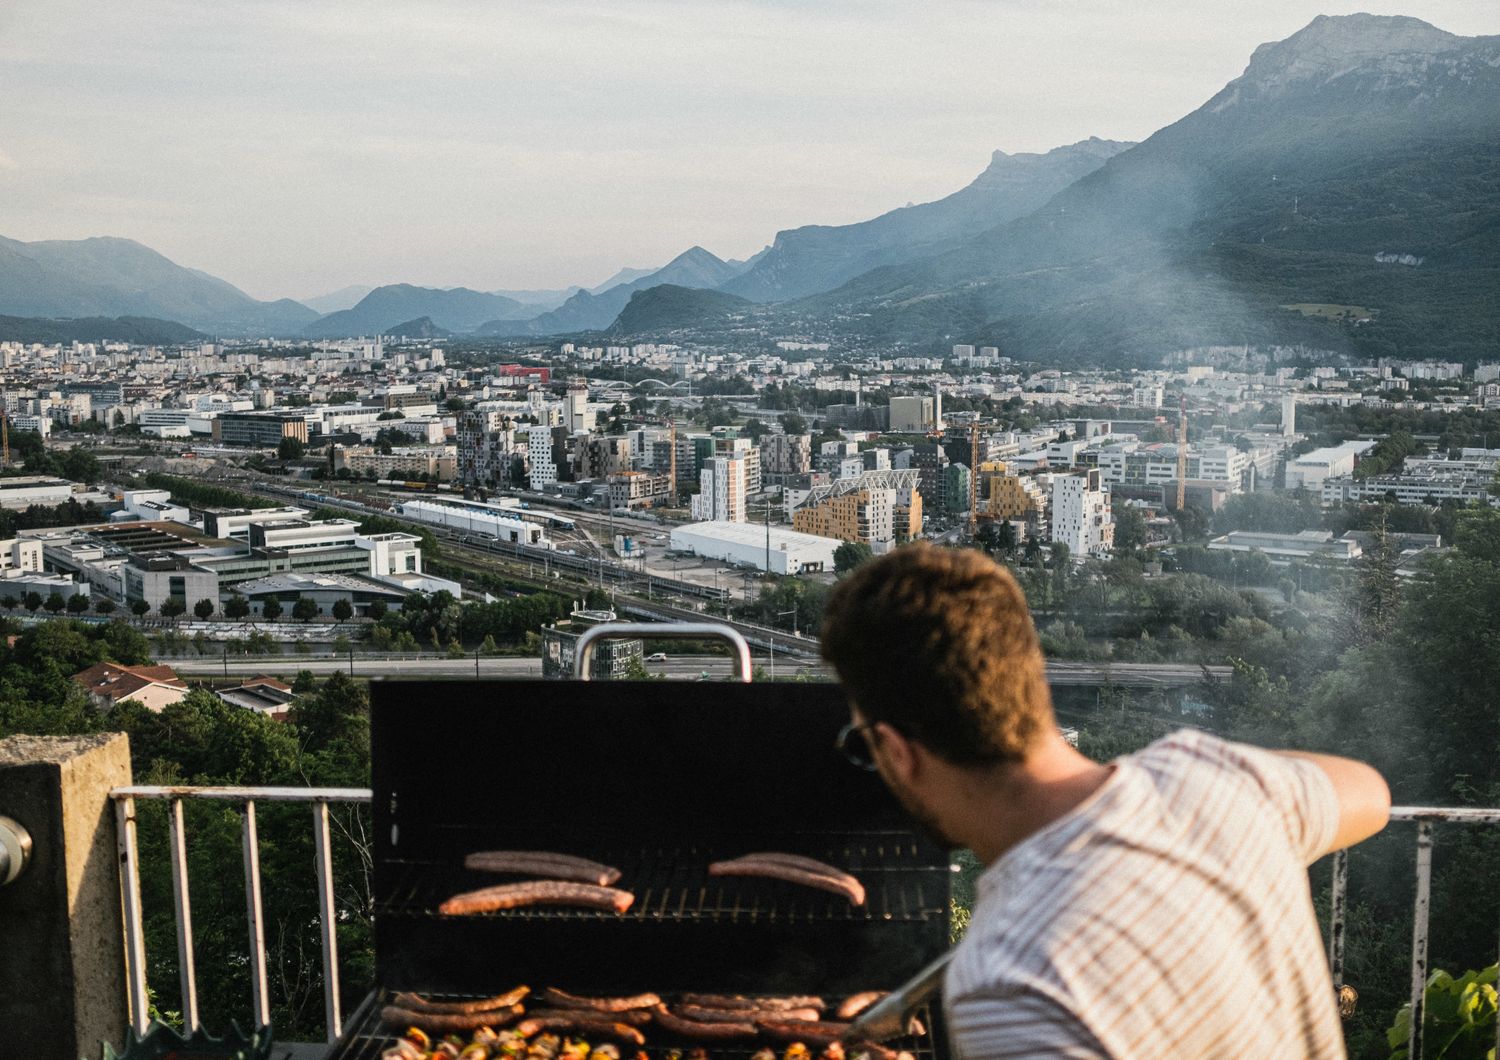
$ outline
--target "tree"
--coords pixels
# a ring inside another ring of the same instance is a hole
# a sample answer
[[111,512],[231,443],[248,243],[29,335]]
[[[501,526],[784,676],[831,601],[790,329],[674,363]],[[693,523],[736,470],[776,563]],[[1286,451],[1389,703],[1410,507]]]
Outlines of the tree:
[[185,613],[187,609],[186,604],[182,601],[174,597],[169,597],[163,601],[159,607],[160,614],[165,618],[175,618]]
[[20,604],[20,600],[15,596],[11,594],[7,594],[2,598],[0,598],[0,606],[4,607],[8,610],[13,610]]
[[282,605],[276,597],[272,596],[267,598],[262,605],[261,612],[262,618],[268,621],[274,621],[282,615],[283,611]]
[[367,614],[372,620],[377,621],[384,617],[387,612],[387,606],[385,602],[381,600],[375,600],[370,603],[367,610]]
[[44,608],[54,615],[60,613],[66,606],[66,602],[63,596],[58,591],[52,591],[43,604]]
[[317,616],[319,612],[318,604],[312,598],[299,596],[293,606],[292,616],[299,621],[306,622]]
[[1114,516],[1115,527],[1114,538],[1114,548],[1117,553],[1126,553],[1134,551],[1144,546],[1146,539],[1146,522],[1143,514],[1138,507],[1128,504],[1123,504],[1115,509]]
[[779,421],[785,431],[789,435],[799,435],[808,433],[808,426],[806,420],[796,412],[786,412],[779,417]]
[[143,617],[150,611],[151,607],[147,601],[143,600],[136,600],[131,603],[130,607],[131,613],[138,617]]
[[90,601],[86,594],[76,593],[68,598],[66,605],[69,612],[76,615],[81,614],[89,609]]
[[227,617],[238,620],[247,617],[250,613],[250,606],[248,601],[242,594],[236,593],[231,596],[224,606],[224,612]]
[[42,607],[44,601],[40,594],[34,591],[28,591],[23,598],[23,604],[28,611],[34,614],[38,609]]
[[288,436],[281,439],[277,449],[278,458],[285,461],[299,460],[303,457],[306,445],[297,438]]
[[202,598],[194,604],[193,611],[196,617],[201,620],[206,620],[211,617],[216,608],[214,601],[208,598]]
[[834,561],[835,571],[841,574],[849,572],[873,556],[871,546],[863,542],[844,542],[837,547],[834,552]]
[[114,600],[108,597],[101,597],[93,605],[96,612],[103,615],[108,615],[113,613],[116,609],[116,604]]
[[349,600],[340,598],[332,606],[331,613],[338,622],[344,622],[349,620],[353,614],[353,607]]

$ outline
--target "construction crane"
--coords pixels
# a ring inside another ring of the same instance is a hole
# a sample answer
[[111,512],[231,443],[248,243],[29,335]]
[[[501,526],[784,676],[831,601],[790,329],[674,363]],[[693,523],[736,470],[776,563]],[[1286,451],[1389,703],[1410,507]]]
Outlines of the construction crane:
[[970,464],[968,510],[968,533],[971,541],[976,533],[978,512],[977,508],[979,464],[979,425],[977,419],[970,423]]
[[1186,398],[1185,394],[1180,397],[1180,412],[1177,443],[1177,488],[1176,509],[1180,512],[1185,511],[1187,460],[1187,413]]

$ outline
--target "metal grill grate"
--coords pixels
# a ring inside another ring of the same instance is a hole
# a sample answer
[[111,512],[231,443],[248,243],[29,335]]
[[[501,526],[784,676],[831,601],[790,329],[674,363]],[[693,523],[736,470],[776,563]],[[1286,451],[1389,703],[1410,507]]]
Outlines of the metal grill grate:
[[[382,1052],[394,1044],[395,1036],[381,1026],[380,1011],[391,995],[383,990],[368,997],[351,1018],[344,1034],[327,1054],[327,1060],[379,1060]],[[642,1051],[655,1060],[675,1049],[706,1048],[712,1060],[745,1060],[767,1043],[729,1046],[686,1041],[674,1038],[651,1026],[642,1029],[648,1043]],[[938,1060],[931,1012],[926,1007],[916,1014],[928,1033],[922,1036],[902,1038],[885,1043],[887,1047],[908,1053],[916,1060]],[[462,995],[446,995],[443,1000],[461,1000]],[[786,1046],[771,1044],[779,1056]],[[633,1055],[637,1050],[622,1048],[622,1054]]]
[[[770,879],[709,876],[708,864],[758,849],[787,849],[787,834],[772,842],[702,845],[673,848],[651,847],[596,855],[622,870],[617,886],[635,894],[635,901],[625,914],[566,908],[531,907],[486,914],[490,918],[546,920],[707,920],[731,923],[805,923],[835,921],[923,922],[947,916],[948,888],[934,884],[934,869],[946,874],[948,865],[933,866],[908,833],[868,833],[840,836],[820,836],[821,847],[799,842],[796,850],[839,867],[859,878],[867,893],[866,906],[853,906],[836,895]],[[459,865],[392,860],[393,886],[377,904],[377,915],[389,917],[440,917],[436,907],[453,894],[506,882],[517,877],[469,871]]]

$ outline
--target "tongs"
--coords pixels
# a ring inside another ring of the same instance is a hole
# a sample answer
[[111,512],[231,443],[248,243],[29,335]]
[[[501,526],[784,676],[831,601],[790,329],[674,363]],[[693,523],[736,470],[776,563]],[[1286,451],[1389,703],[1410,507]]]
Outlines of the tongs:
[[904,984],[867,1009],[854,1020],[842,1038],[847,1042],[882,1042],[908,1034],[911,1020],[917,1009],[929,1002],[940,993],[946,968],[953,955],[951,950],[930,963]]

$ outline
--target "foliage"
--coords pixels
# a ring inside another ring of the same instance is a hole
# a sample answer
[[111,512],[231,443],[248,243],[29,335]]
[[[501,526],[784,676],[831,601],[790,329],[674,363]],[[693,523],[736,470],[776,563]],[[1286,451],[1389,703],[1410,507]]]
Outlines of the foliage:
[[143,477],[144,483],[151,488],[169,491],[175,501],[195,507],[262,508],[276,506],[276,501],[190,479],[158,472],[150,472]]
[[874,556],[871,546],[863,542],[843,542],[834,550],[834,563],[835,571],[840,574],[848,573]]
[[[1423,995],[1423,1055],[1454,1060],[1494,1060],[1497,1005],[1497,965],[1492,965],[1480,971],[1471,971],[1456,979],[1444,970],[1435,970],[1427,981]],[[1408,1002],[1398,1013],[1387,1033],[1387,1042],[1391,1049],[1391,1060],[1406,1060],[1412,1021],[1411,1006]]]

